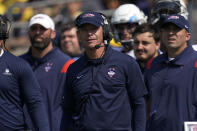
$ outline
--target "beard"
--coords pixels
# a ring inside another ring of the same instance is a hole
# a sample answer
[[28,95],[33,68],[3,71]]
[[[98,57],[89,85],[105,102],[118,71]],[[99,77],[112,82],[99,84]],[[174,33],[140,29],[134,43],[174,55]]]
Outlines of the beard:
[[32,37],[30,37],[30,41],[32,46],[33,47],[38,50],[42,50],[41,51],[48,47],[51,41],[51,39],[49,38],[42,38],[42,41],[36,41],[35,38],[36,36]]

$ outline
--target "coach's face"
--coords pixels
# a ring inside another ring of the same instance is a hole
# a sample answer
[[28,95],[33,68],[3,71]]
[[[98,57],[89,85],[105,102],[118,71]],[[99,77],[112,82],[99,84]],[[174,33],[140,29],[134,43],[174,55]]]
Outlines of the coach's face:
[[39,50],[43,50],[47,47],[48,47],[49,44],[52,44],[52,39],[54,39],[56,34],[55,31],[54,31],[51,29],[47,29],[42,26],[38,24],[35,24],[30,27],[28,32],[30,40],[32,47],[33,47]]
[[161,34],[161,39],[168,51],[172,51],[173,49],[173,51],[177,50],[181,51],[187,47],[187,41],[189,41],[190,37],[190,32],[189,34],[186,30],[179,27],[172,23],[168,23],[166,24],[162,27]]
[[85,49],[95,49],[95,45],[99,45],[97,44],[101,45],[103,42],[103,30],[102,26],[98,27],[91,24],[84,24],[79,28],[78,32],[78,36],[80,41]]

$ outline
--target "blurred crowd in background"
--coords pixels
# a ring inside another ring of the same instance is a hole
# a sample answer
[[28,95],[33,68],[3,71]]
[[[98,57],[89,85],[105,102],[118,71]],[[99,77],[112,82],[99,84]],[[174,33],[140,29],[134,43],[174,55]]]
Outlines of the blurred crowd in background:
[[[12,26],[10,32],[10,38],[7,42],[7,47],[6,48],[11,52],[16,55],[18,55],[22,54],[28,50],[26,49],[30,46],[30,42],[28,41],[27,32],[27,24],[30,18],[35,14],[39,13],[43,13],[47,14],[52,17],[55,22],[56,26],[57,34],[60,29],[61,25],[74,20],[81,12],[86,11],[98,11],[103,13],[109,17],[110,18],[114,10],[119,6],[126,3],[132,3],[136,5],[142,10],[143,10],[146,16],[150,17],[151,13],[150,11],[152,7],[154,0],[0,0],[0,14],[6,14],[8,17],[12,22]],[[185,0],[186,5],[189,7],[189,13],[195,14],[195,10],[197,10],[197,0],[190,0],[192,1]],[[191,15],[193,16],[189,18],[192,20],[192,25],[196,25],[197,21],[194,16],[196,15]],[[55,40],[54,43],[58,45],[58,40]],[[56,39],[58,39],[58,34]],[[197,43],[195,41],[194,39],[194,43]]]

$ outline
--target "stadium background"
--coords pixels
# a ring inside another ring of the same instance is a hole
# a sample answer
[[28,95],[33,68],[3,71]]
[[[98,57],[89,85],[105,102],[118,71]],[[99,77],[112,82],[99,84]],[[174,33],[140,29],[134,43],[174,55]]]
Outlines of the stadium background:
[[[28,22],[32,15],[39,13],[45,13],[52,17],[55,22],[56,26],[57,34],[62,24],[75,19],[77,15],[84,11],[91,10],[98,11],[103,13],[110,17],[115,9],[121,4],[130,3],[136,4],[139,8],[143,10],[146,15],[150,18],[151,16],[151,10],[154,0],[0,0],[0,14],[4,14],[8,16],[8,17],[12,22],[10,33],[10,38],[6,43],[6,47],[9,51],[15,55],[19,55],[25,53],[30,45],[27,34],[27,30]],[[190,43],[197,44],[197,7],[197,0],[185,0],[187,4],[189,15],[189,20],[191,28],[192,38]],[[53,42],[58,42],[58,34],[57,39]]]

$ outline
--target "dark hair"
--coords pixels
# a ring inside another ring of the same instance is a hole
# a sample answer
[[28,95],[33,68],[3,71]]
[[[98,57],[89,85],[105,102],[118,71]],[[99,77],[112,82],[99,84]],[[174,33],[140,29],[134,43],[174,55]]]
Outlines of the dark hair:
[[9,19],[4,15],[0,15],[0,40],[4,40],[8,39],[9,35],[10,25],[11,24]]
[[11,21],[4,15],[0,15],[0,40],[3,40],[3,45],[1,45],[1,48],[3,48],[7,50],[6,46],[5,45],[6,41],[9,37],[9,33],[11,25]]
[[73,28],[77,28],[74,22],[72,21],[71,21],[67,23],[62,25],[61,28],[61,33],[62,33],[67,30],[71,30]]
[[159,32],[157,28],[154,28],[156,27],[150,24],[146,23],[141,25],[140,25],[136,27],[135,31],[133,32],[133,36],[135,36],[142,33],[149,32],[153,34],[153,39],[154,37],[155,42],[159,42],[160,40],[160,36]]

